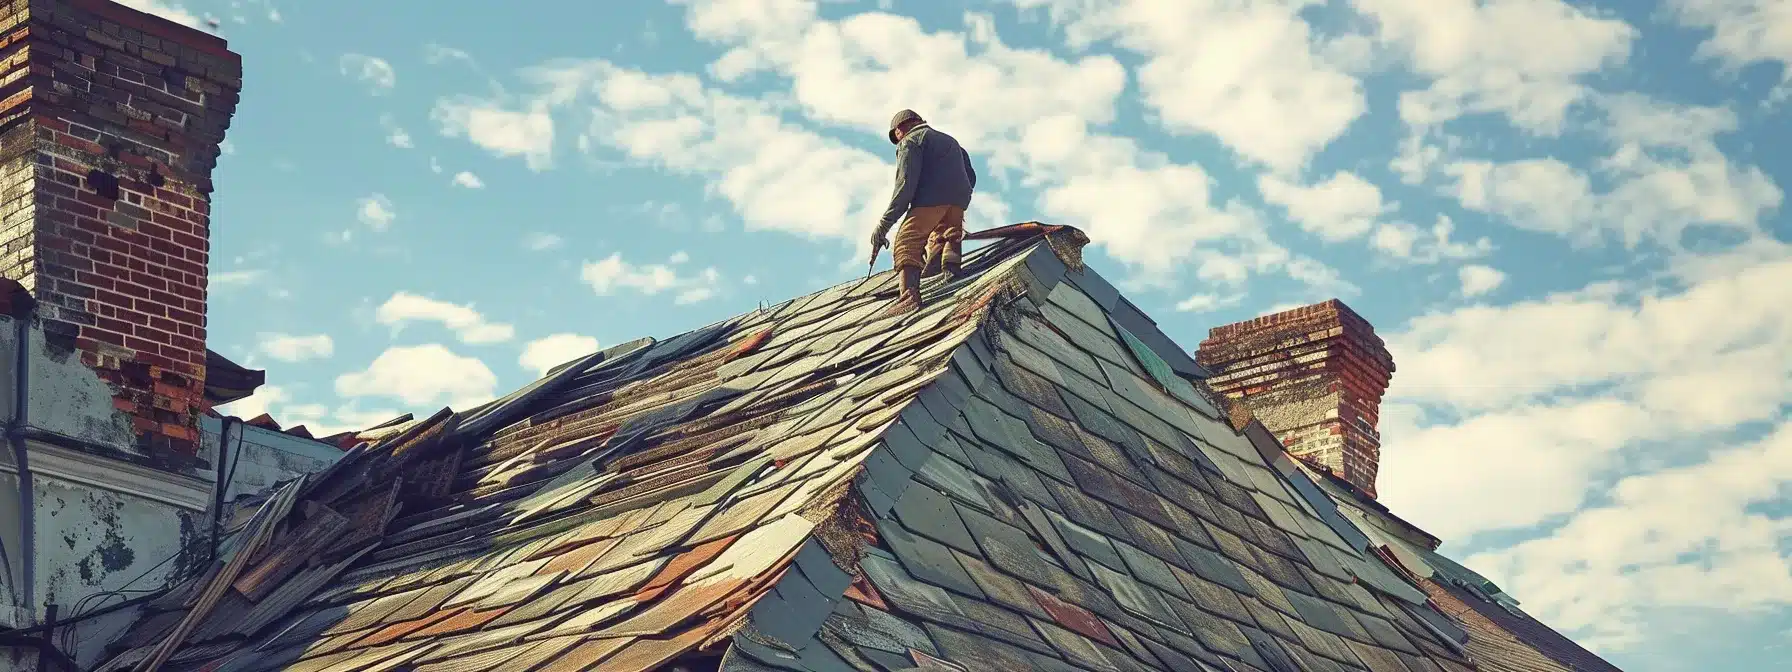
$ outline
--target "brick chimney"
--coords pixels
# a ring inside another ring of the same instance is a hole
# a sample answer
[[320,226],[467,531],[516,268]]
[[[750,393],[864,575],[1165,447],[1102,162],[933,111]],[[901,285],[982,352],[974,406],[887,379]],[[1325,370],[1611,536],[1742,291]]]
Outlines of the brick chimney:
[[241,88],[241,61],[220,38],[104,0],[14,0],[0,6],[0,250],[0,277],[17,281],[38,300],[38,318],[49,346],[73,352],[112,389],[112,407],[126,415],[134,441],[123,450],[160,463],[189,463],[197,451],[197,414],[205,403],[207,275],[211,176]]
[[1366,320],[1336,299],[1212,329],[1195,354],[1198,362],[1215,373],[1207,382],[1217,392],[1235,401],[1276,435],[1289,452],[1326,468],[1373,497],[1379,460],[1378,407],[1395,369],[1391,354]]

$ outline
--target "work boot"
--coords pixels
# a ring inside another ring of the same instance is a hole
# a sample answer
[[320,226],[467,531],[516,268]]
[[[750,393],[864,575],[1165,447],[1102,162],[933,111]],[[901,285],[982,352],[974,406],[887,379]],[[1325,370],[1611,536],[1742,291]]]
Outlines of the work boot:
[[956,261],[942,262],[942,271],[950,279],[955,280],[962,277],[962,266],[961,262]]
[[921,307],[920,282],[922,269],[918,267],[906,266],[899,269],[900,289],[896,302],[884,315],[888,316],[919,311]]
[[943,269],[941,258],[937,255],[928,255],[927,260],[921,274],[922,278],[931,278],[941,273]]

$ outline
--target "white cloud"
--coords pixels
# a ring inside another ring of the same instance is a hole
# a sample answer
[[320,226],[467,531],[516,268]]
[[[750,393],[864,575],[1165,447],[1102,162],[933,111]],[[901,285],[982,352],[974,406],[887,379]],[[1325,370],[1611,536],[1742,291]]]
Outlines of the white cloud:
[[1453,220],[1444,215],[1439,215],[1435,224],[1428,230],[1420,229],[1417,225],[1402,221],[1392,221],[1379,224],[1370,238],[1370,246],[1397,259],[1420,264],[1433,264],[1446,259],[1470,259],[1485,256],[1493,250],[1494,246],[1488,237],[1480,237],[1470,244],[1453,240],[1455,226]]
[[1444,159],[1434,165],[1447,180],[1446,190],[1466,208],[1500,217],[1519,228],[1560,236],[1585,246],[1613,239],[1631,249],[1647,241],[1678,250],[1688,232],[1700,228],[1732,231],[1747,237],[1762,234],[1761,218],[1781,205],[1784,194],[1759,167],[1734,165],[1717,146],[1717,137],[1736,130],[1737,118],[1728,109],[1672,104],[1633,94],[1599,96],[1595,100],[1601,115],[1600,137],[1612,150],[1588,172],[1554,157],[1500,162],[1472,159]]
[[253,419],[290,400],[291,396],[284,388],[276,385],[264,385],[256,389],[249,397],[216,407],[219,412],[227,416],[233,415],[245,419]]
[[336,393],[345,397],[383,397],[395,399],[411,407],[445,404],[461,411],[493,399],[497,378],[480,359],[457,354],[439,343],[413,346],[397,346],[387,349],[373,360],[365,370],[341,375],[335,381]]
[[285,429],[303,426],[315,437],[324,437],[347,431],[358,431],[401,415],[399,411],[386,409],[364,410],[352,403],[332,409],[321,403],[294,403],[293,394],[281,386],[263,385],[248,397],[216,408],[219,412],[248,420],[266,413]]
[[358,201],[357,218],[363,225],[374,231],[385,231],[396,218],[396,213],[390,200],[382,194],[375,193]]
[[242,286],[252,284],[266,276],[266,271],[257,269],[239,269],[227,271],[213,271],[208,274],[208,283],[211,289],[219,289]]
[[678,264],[683,263],[689,260],[689,254],[681,250],[674,253],[669,259],[669,263],[674,264]]
[[297,362],[312,359],[327,358],[333,354],[333,340],[327,334],[305,335],[295,335],[279,333],[267,333],[260,336],[259,350],[277,360],[285,362]]
[[1198,313],[1211,311],[1238,305],[1245,297],[1243,293],[1224,295],[1205,293],[1199,293],[1191,296],[1177,303],[1175,309],[1180,312],[1193,312]]
[[[1064,62],[1046,51],[1014,49],[1001,43],[988,16],[968,14],[963,32],[925,32],[915,20],[870,12],[835,21],[817,20],[812,3],[751,4],[693,1],[686,19],[698,35],[730,48],[711,68],[724,81],[764,71],[788,79],[790,98],[805,116],[821,124],[854,128],[879,143],[891,110],[915,106],[967,144],[995,176],[1019,170],[1017,184],[1038,194],[1036,216],[1081,227],[1112,255],[1133,267],[1147,284],[1166,285],[1178,268],[1223,257],[1247,257],[1247,273],[1282,272],[1301,281],[1333,282],[1338,275],[1312,259],[1297,257],[1268,238],[1254,210],[1236,201],[1215,203],[1207,171],[1093,128],[1113,119],[1115,101],[1125,87],[1125,70],[1109,55]],[[778,94],[759,100],[730,95],[689,74],[647,74],[598,60],[552,62],[524,73],[537,92],[502,109],[563,110],[586,126],[580,147],[708,181],[709,189],[731,204],[749,230],[776,230],[816,239],[847,240],[862,247],[865,230],[887,203],[892,169],[884,154],[869,152],[792,121]],[[994,177],[986,175],[971,212],[976,223],[1008,223],[1009,211]],[[908,86],[919,81],[942,83],[936,87]]]
[[690,75],[653,75],[596,62],[563,63],[533,73],[536,80],[554,83],[544,96],[577,98],[585,93],[594,150],[607,151],[678,174],[708,178],[712,192],[731,202],[750,230],[773,230],[814,238],[858,239],[876,219],[888,197],[891,167],[883,158],[789,123],[769,103],[737,97],[706,88]]
[[190,27],[205,30],[207,27],[200,17],[192,13],[179,3],[168,2],[164,0],[115,0],[123,6],[150,14]]
[[470,64],[474,62],[473,58],[466,51],[434,43],[425,45],[424,54],[425,62],[431,65],[436,65],[452,61],[457,61]]
[[[1128,140],[1091,131],[1091,125],[1110,122],[1126,80],[1123,67],[1106,54],[1065,62],[1044,51],[1011,48],[1000,41],[988,16],[967,14],[964,32],[926,32],[914,19],[877,13],[860,14],[837,21],[817,20],[812,2],[789,2],[770,8],[712,1],[691,3],[687,21],[699,36],[734,47],[712,67],[726,80],[765,70],[788,77],[791,95],[810,119],[857,128],[869,137],[880,138],[892,110],[912,106],[953,134],[996,170],[1021,169],[1021,185],[1038,190],[1040,215],[1086,229],[1095,243],[1149,275],[1161,276],[1190,256],[1197,241],[1254,236],[1254,214],[1237,204],[1210,205],[1208,175],[1198,166],[1177,164]],[[814,194],[829,196],[825,207],[808,209],[826,216],[804,229],[860,239],[863,223],[843,229],[843,223],[873,221],[888,197],[890,165],[885,161],[776,120],[770,109],[755,111],[769,120],[749,127],[775,128],[778,140],[791,148],[766,153],[778,156],[826,147],[837,164],[782,172]],[[703,90],[697,81],[662,76],[657,92],[643,75],[629,73],[605,88],[615,107],[635,110],[692,97],[729,103],[710,114],[676,114],[637,135],[637,157],[706,133],[704,119],[719,119],[732,129],[743,115],[726,109],[750,103]],[[720,181],[725,194],[735,182],[746,188],[778,171],[750,152],[749,161]],[[764,228],[767,208],[754,203],[741,210],[750,228]],[[992,204],[990,218],[1007,218],[1007,204]],[[973,209],[992,200],[987,187],[973,203]],[[1237,242],[1236,246],[1263,247],[1267,240]],[[905,82],[940,82],[940,87],[914,87]],[[753,138],[762,142],[770,133],[760,130]]]
[[1358,238],[1370,232],[1379,217],[1393,207],[1383,202],[1380,190],[1373,184],[1350,171],[1340,171],[1323,181],[1312,185],[1297,185],[1273,175],[1260,176],[1258,182],[1259,189],[1266,201],[1286,209],[1290,217],[1305,230],[1328,242],[1339,242]]
[[1666,4],[1673,17],[1683,26],[1712,29],[1711,35],[1698,46],[1698,55],[1702,58],[1717,60],[1727,72],[1733,73],[1750,64],[1769,62],[1779,62],[1781,83],[1771,97],[1784,98],[1792,88],[1792,25],[1787,3],[1783,0],[1668,0]]
[[1645,641],[1650,615],[1699,608],[1739,613],[1792,605],[1792,563],[1783,549],[1792,521],[1775,512],[1792,484],[1792,424],[1782,424],[1762,441],[1714,450],[1704,461],[1621,479],[1611,489],[1609,503],[1576,512],[1551,535],[1467,558],[1479,570],[1500,577],[1503,587],[1525,597],[1526,608],[1560,629],[1579,630],[1587,643],[1619,648]]
[[595,338],[573,333],[556,333],[530,342],[526,344],[519,358],[519,363],[523,368],[533,371],[539,376],[544,376],[554,367],[580,357],[596,352],[599,348],[599,341]]
[[681,305],[702,301],[714,296],[720,285],[720,274],[713,266],[687,275],[675,268],[677,261],[667,264],[633,264],[624,260],[618,252],[602,260],[585,262],[581,271],[581,277],[597,295],[611,295],[626,291],[652,296],[671,292],[675,304]]
[[1607,284],[1502,306],[1477,305],[1428,314],[1385,336],[1399,368],[1381,417],[1384,446],[1399,446],[1399,459],[1384,460],[1378,488],[1384,501],[1446,539],[1462,540],[1483,531],[1525,528],[1574,511],[1595,493],[1596,478],[1614,469],[1647,466],[1621,463],[1618,455],[1665,442],[1695,451],[1723,443],[1729,431],[1749,424],[1782,419],[1792,398],[1792,255],[1782,246],[1774,259],[1738,258],[1707,268],[1682,286],[1631,288]]
[[409,149],[414,147],[413,137],[403,128],[397,125],[395,121],[389,116],[381,116],[381,124],[387,131],[386,143],[401,149]]
[[1417,74],[1432,80],[1428,89],[1403,93],[1398,107],[1403,121],[1418,127],[1436,126],[1468,114],[1501,113],[1519,128],[1551,136],[1562,130],[1568,108],[1588,94],[1582,80],[1606,67],[1623,64],[1638,31],[1619,19],[1605,17],[1558,0],[1349,0],[1358,11],[1375,22],[1379,41],[1399,54]]
[[1301,14],[1306,2],[1235,3],[1215,0],[1086,2],[1079,0],[1009,0],[1022,8],[1046,7],[1055,23],[1063,26],[1073,47],[1085,47],[1109,38],[1146,59],[1137,72],[1142,99],[1163,126],[1172,131],[1211,134],[1247,160],[1288,174],[1301,168],[1309,158],[1341,135],[1367,108],[1360,82],[1347,71],[1349,64],[1331,64],[1317,52],[1324,49]]
[[1463,296],[1468,297],[1478,297],[1489,293],[1501,286],[1506,278],[1505,273],[1489,266],[1474,264],[1463,266],[1457,270]]
[[390,63],[381,58],[348,52],[339,59],[339,69],[342,74],[368,85],[373,92],[377,94],[391,90],[396,85],[396,73]]
[[405,292],[397,292],[376,310],[375,318],[378,323],[393,327],[395,331],[412,322],[436,322],[455,332],[461,341],[468,344],[488,344],[506,341],[514,336],[514,326],[489,321],[470,305],[455,304]]
[[482,180],[471,172],[461,171],[456,174],[452,179],[452,184],[458,186],[470,189],[479,189],[485,186]]
[[564,244],[564,239],[556,234],[542,232],[533,232],[523,237],[523,246],[527,249],[533,251],[543,251],[559,247]]
[[521,109],[512,109],[501,102],[465,97],[438,100],[432,112],[432,118],[437,122],[440,132],[447,137],[462,137],[500,157],[522,157],[531,170],[540,171],[551,167],[554,124],[545,103],[532,103]]

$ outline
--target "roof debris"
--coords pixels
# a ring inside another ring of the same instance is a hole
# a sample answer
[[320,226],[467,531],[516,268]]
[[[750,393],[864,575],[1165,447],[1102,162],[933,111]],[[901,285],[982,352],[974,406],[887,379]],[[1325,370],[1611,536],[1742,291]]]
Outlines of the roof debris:
[[646,670],[677,661],[734,669],[1345,670],[1471,670],[1474,666],[1412,614],[1428,607],[1423,593],[1393,573],[1362,579],[1377,562],[1347,537],[1335,510],[1315,511],[1216,410],[1193,362],[1140,315],[1080,259],[1087,236],[1072,228],[1029,223],[966,236],[993,242],[967,255],[962,277],[927,282],[919,313],[878,317],[895,290],[889,271],[668,339],[637,341],[565,364],[519,392],[476,409],[396,422],[356,435],[358,443],[330,468],[290,484],[264,503],[219,565],[155,603],[100,670]]

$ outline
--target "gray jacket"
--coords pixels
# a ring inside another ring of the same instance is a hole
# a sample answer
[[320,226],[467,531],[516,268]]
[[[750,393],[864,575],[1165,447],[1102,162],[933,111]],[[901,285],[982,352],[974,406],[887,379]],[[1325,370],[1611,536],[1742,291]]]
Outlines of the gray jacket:
[[915,208],[942,205],[954,205],[968,208],[977,179],[968,154],[952,136],[923,124],[916,127],[898,144],[894,195],[879,224],[879,232],[887,233],[911,207]]

